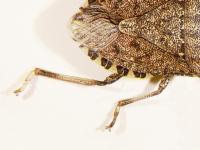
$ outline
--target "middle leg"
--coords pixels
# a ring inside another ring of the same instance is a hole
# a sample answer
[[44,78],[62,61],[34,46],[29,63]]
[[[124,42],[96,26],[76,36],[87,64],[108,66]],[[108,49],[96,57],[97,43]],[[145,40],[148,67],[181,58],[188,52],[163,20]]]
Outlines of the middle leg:
[[172,76],[168,75],[170,76],[165,76],[161,81],[159,84],[159,86],[157,90],[148,94],[138,97],[127,99],[119,101],[115,109],[112,121],[111,122],[106,128],[107,129],[111,130],[111,129],[115,124],[120,111],[121,107],[134,103],[138,101],[144,100],[144,99],[158,95],[166,88]]

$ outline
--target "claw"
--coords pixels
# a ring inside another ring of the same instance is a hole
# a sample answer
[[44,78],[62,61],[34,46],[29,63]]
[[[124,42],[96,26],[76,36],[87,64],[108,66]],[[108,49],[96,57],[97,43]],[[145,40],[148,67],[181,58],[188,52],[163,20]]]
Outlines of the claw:
[[19,93],[23,92],[21,90],[21,88],[18,89],[13,92],[16,96],[19,96]]
[[19,96],[19,92],[20,93],[25,90],[29,83],[33,78],[36,73],[37,69],[37,68],[33,70],[32,70],[25,79],[20,88],[16,89],[13,93],[17,96]]
[[109,126],[106,126],[105,129],[109,131],[110,133],[112,128],[109,124]]

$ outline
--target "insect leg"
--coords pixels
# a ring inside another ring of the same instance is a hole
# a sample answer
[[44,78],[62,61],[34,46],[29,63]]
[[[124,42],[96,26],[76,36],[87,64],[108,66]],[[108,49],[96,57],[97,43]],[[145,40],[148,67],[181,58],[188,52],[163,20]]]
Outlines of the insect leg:
[[71,76],[66,75],[52,72],[43,69],[37,68],[35,68],[35,69],[31,71],[25,79],[25,80],[21,87],[14,91],[14,92],[17,96],[20,92],[24,91],[28,84],[34,77],[35,76],[44,76],[50,78],[74,83],[79,84],[90,86],[94,85],[103,86],[109,84],[111,84],[118,80],[125,75],[116,73],[112,74],[105,79],[106,80],[100,81],[92,79],[83,78]]
[[106,129],[112,130],[111,129],[115,124],[120,111],[121,107],[134,103],[138,101],[140,101],[153,96],[159,95],[167,86],[172,76],[166,76],[160,81],[159,86],[157,90],[148,94],[133,98],[127,99],[122,100],[118,102],[114,112],[113,118],[111,122],[107,127],[106,125]]

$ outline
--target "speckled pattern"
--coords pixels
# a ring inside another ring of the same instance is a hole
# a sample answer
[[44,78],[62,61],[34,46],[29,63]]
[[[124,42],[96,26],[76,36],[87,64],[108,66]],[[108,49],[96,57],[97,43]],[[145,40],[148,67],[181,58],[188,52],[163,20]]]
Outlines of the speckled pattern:
[[[120,34],[115,42],[104,49],[100,50],[99,52],[102,57],[104,57],[118,65],[124,66],[130,70],[139,72],[150,73],[154,75],[161,75],[169,73],[172,74],[177,74],[181,73],[190,74],[190,70],[188,67],[187,63],[182,59],[161,50],[161,49],[147,41],[142,38],[134,38],[125,34]],[[116,52],[115,44],[119,47],[120,51],[121,52]]]
[[200,74],[200,1],[198,0],[189,0],[186,2],[185,17],[185,34],[186,52],[186,59],[192,69],[199,74]]
[[114,18],[126,19],[138,16],[141,16],[146,13],[151,11],[151,10],[155,9],[159,6],[166,3],[166,2],[170,0],[99,0],[101,5],[106,8],[111,16],[114,16]]
[[136,17],[131,19],[126,19],[120,23],[119,27],[121,32],[131,35],[139,37],[142,37],[160,48],[164,51],[167,51],[173,53],[171,54],[184,55],[184,54],[185,49],[184,44],[184,30],[183,32],[184,26],[184,5],[180,2],[178,3],[174,1],[170,1],[165,4],[150,12],[140,17]]
[[71,25],[76,26],[73,30],[74,35],[74,39],[80,42],[82,46],[87,48],[91,51],[95,51],[99,57],[106,59],[116,66],[121,66],[130,70],[133,72],[144,73],[149,73],[153,75],[164,75],[168,74],[175,75],[188,75],[192,76],[195,75],[199,76],[200,72],[200,52],[199,48],[200,42],[199,38],[200,30],[199,16],[200,4],[199,0],[139,0],[93,0],[87,7],[79,9],[82,11],[75,15]]

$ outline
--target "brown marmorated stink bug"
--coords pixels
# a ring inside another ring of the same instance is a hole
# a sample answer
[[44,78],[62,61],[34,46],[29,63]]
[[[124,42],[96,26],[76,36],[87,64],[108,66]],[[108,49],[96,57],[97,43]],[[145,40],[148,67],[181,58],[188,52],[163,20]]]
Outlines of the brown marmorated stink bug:
[[72,32],[75,40],[81,43],[81,47],[87,48],[89,57],[93,60],[99,57],[101,60],[101,65],[107,69],[114,65],[116,66],[116,73],[109,75],[104,81],[100,81],[64,75],[47,71],[39,68],[36,68],[30,73],[21,87],[14,92],[17,94],[24,90],[30,80],[37,75],[44,76],[56,79],[90,86],[95,85],[104,86],[113,83],[132,71],[137,78],[145,78],[146,74],[150,74],[154,76],[161,76],[161,80],[158,89],[151,93],[142,96],[119,101],[114,112],[113,121],[105,128],[110,129],[114,126],[121,107],[159,94],[166,88],[171,78],[176,75],[193,76],[200,77],[200,0],[88,0],[87,6],[80,8],[80,12],[74,15],[72,22]]

